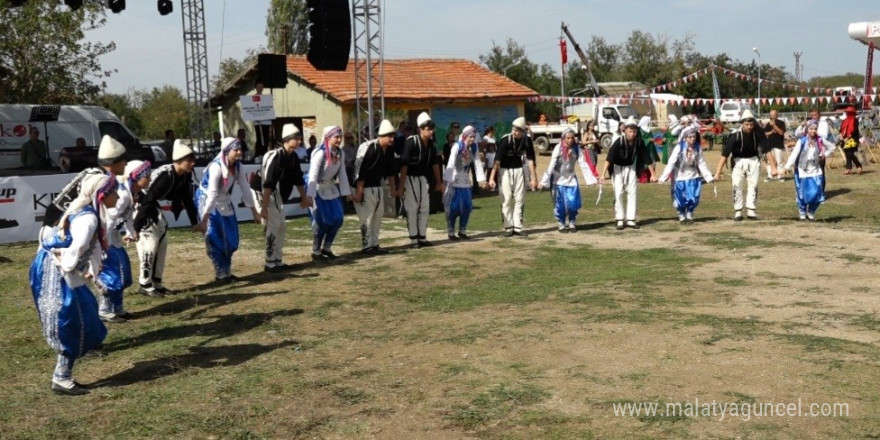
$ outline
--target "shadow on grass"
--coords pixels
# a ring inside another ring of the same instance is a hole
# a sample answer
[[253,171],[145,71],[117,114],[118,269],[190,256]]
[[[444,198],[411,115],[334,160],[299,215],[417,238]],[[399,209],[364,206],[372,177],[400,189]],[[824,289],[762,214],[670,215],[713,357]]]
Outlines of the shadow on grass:
[[265,313],[248,313],[224,315],[200,318],[213,321],[161,328],[138,335],[107,343],[105,350],[110,352],[133,348],[157,342],[165,341],[196,336],[206,338],[198,345],[203,346],[217,339],[221,339],[247,332],[269,322],[276,317],[295,316],[303,313],[303,309],[291,309]]
[[852,190],[848,188],[839,188],[831,190],[825,192],[826,200],[829,200],[837,196],[848,194],[852,192]]
[[133,313],[135,318],[139,318],[180,313],[193,308],[201,306],[209,306],[208,310],[232,303],[244,301],[258,297],[262,297],[288,293],[288,291],[271,291],[269,292],[237,293],[204,294],[185,297],[181,297],[170,302],[160,304],[148,309]]
[[189,368],[200,368],[205,369],[217,367],[224,367],[240,365],[256,357],[278,349],[298,345],[298,341],[286,341],[273,345],[250,344],[242,344],[211,347],[200,346],[190,347],[188,353],[180,355],[173,355],[151,360],[137,362],[130,368],[89,385],[91,387],[118,387],[132,385],[138,383],[152,381],[176,374]]
[[852,216],[846,215],[848,216],[835,216],[826,218],[822,218],[820,217],[816,219],[817,222],[828,223],[839,223],[845,220],[847,220],[855,218],[856,217]]

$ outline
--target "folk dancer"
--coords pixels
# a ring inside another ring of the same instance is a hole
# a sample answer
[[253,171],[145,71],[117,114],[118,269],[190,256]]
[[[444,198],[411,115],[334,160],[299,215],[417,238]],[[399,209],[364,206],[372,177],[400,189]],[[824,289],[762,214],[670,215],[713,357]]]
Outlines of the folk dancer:
[[582,205],[576,169],[576,163],[580,168],[586,184],[591,185],[598,183],[598,174],[589,153],[577,144],[575,130],[568,128],[562,132],[562,140],[554,147],[547,170],[541,180],[540,188],[552,188],[555,203],[554,208],[554,214],[558,222],[559,233],[576,232],[576,220],[578,212]]
[[[648,169],[650,182],[656,182],[655,164],[648,148],[654,148],[647,145],[638,134],[639,129],[634,117],[630,116],[624,123],[624,134],[613,142],[608,152],[603,170],[599,177],[599,183],[604,185],[604,177],[608,171],[611,171],[615,201],[614,205],[615,211],[616,229],[621,230],[627,227],[639,230],[639,226],[636,222],[638,176],[643,170]],[[624,195],[626,199],[626,205],[624,205]]]
[[239,279],[231,273],[232,256],[239,246],[239,230],[231,193],[232,186],[237,183],[241,192],[245,205],[251,207],[254,221],[259,224],[261,217],[255,206],[254,199],[241,165],[243,152],[239,141],[232,137],[223,139],[221,151],[206,168],[194,197],[200,218],[200,229],[205,231],[205,240],[207,253],[213,264],[215,272],[215,282],[230,283]]
[[434,190],[439,192],[443,190],[443,184],[440,174],[439,159],[433,139],[435,124],[427,113],[423,112],[417,118],[419,133],[411,136],[406,139],[401,159],[399,195],[403,197],[407,220],[408,230],[412,248],[432,246],[431,242],[427,240],[427,226],[430,207],[430,189],[428,179],[428,174],[433,172],[436,184]]
[[64,215],[67,208],[78,196],[83,179],[90,175],[103,175],[122,176],[127,162],[125,158],[126,149],[122,144],[116,141],[108,135],[104,135],[99,146],[97,162],[99,166],[86,169],[82,171],[69,183],[63,188],[47,207],[43,221],[43,227],[52,228],[69,217]]
[[377,139],[363,143],[358,148],[355,163],[355,192],[353,199],[355,209],[359,217],[362,242],[361,252],[365,254],[386,254],[389,252],[379,247],[379,236],[384,210],[384,192],[382,186],[383,179],[387,182],[391,194],[397,194],[393,146],[395,131],[393,125],[387,120],[383,120],[379,126]]
[[296,151],[302,144],[302,134],[294,124],[284,124],[282,131],[282,148],[272,149],[263,155],[260,173],[261,183],[257,197],[261,207],[260,213],[264,222],[264,231],[266,240],[264,272],[277,273],[285,270],[289,267],[282,262],[283,258],[283,248],[286,232],[284,202],[290,198],[293,188],[297,188],[300,199],[300,207],[307,209],[312,205],[312,201],[306,193],[304,177],[298,155]]
[[133,224],[136,199],[141,189],[145,188],[150,184],[151,162],[135,160],[127,163],[124,175],[119,176],[118,200],[115,207],[107,209],[107,225],[108,249],[104,257],[102,270],[95,282],[97,289],[101,295],[99,299],[99,317],[106,322],[124,322],[132,316],[123,309],[123,291],[132,284],[131,264],[127,253],[123,247],[123,243],[136,242],[139,238]]
[[[512,132],[503,136],[498,145],[494,164],[489,179],[490,189],[494,190],[496,186],[495,181],[499,182],[503,225],[506,237],[516,236],[525,236],[523,230],[523,218],[525,185],[523,170],[526,165],[530,168],[531,178],[528,185],[532,190],[537,188],[536,172],[534,168],[535,154],[532,140],[525,135],[526,122],[524,117],[519,117],[512,122]],[[528,159],[525,165],[523,159],[524,155]],[[496,175],[501,176],[496,181]]]
[[794,170],[794,178],[796,193],[796,200],[800,221],[815,221],[815,213],[818,208],[825,200],[824,187],[825,179],[823,162],[834,153],[835,147],[833,143],[827,142],[818,134],[818,122],[810,120],[807,124],[806,135],[797,141],[783,169],[778,173],[784,176],[784,170]]
[[[756,212],[757,194],[757,187],[761,169],[759,154],[765,139],[765,134],[763,130],[756,129],[756,119],[750,110],[744,110],[742,116],[742,126],[740,131],[730,135],[722,149],[721,156],[716,169],[714,180],[719,180],[723,168],[728,159],[732,157],[733,165],[732,175],[734,214],[734,221],[743,221],[742,209],[745,207],[747,211],[746,218],[756,221],[760,218]],[[776,172],[777,165],[773,154],[767,156],[768,162],[771,167],[772,174]],[[743,185],[747,186],[746,198],[743,199]]]
[[159,297],[175,293],[164,286],[163,279],[167,248],[167,233],[168,225],[159,203],[162,200],[170,201],[173,215],[178,218],[181,212],[185,210],[193,230],[203,232],[198,221],[193,195],[195,158],[194,152],[178,139],[173,144],[172,163],[163,165],[152,171],[149,185],[140,191],[133,223],[134,230],[139,234],[136,245],[139,261],[139,293],[152,297]]
[[[455,241],[460,239],[468,241],[471,237],[467,235],[467,228],[470,215],[473,209],[473,185],[471,181],[471,171],[473,167],[480,188],[486,188],[486,174],[478,155],[478,147],[476,142],[477,132],[473,126],[468,125],[462,131],[458,139],[451,147],[444,174],[445,187],[444,202],[449,239]],[[458,235],[455,234],[456,220],[458,220]]]
[[692,224],[694,220],[693,214],[700,201],[703,178],[708,183],[715,181],[708,166],[701,148],[699,129],[692,127],[687,127],[682,133],[682,139],[672,150],[668,163],[657,182],[665,182],[671,178],[673,182],[671,192],[673,206],[678,212],[678,216],[680,224]]
[[98,315],[98,305],[87,284],[87,279],[94,279],[101,270],[101,253],[107,246],[104,226],[100,219],[101,212],[116,205],[117,197],[117,179],[107,175],[88,175],[82,179],[77,198],[70,204],[64,227],[43,228],[39,236],[40,246],[29,272],[31,290],[46,341],[58,356],[50,387],[54,393],[66,395],[80,395],[90,393],[87,389],[73,380],[72,372],[75,361],[100,345],[106,336],[107,330]]
[[342,129],[337,126],[329,126],[324,128],[322,135],[323,141],[312,154],[307,186],[307,196],[315,201],[311,209],[313,237],[312,261],[327,261],[336,259],[337,255],[332,252],[331,248],[337,234],[343,223],[344,216],[341,196],[351,199],[350,188],[344,166],[344,155],[341,149],[342,139]]

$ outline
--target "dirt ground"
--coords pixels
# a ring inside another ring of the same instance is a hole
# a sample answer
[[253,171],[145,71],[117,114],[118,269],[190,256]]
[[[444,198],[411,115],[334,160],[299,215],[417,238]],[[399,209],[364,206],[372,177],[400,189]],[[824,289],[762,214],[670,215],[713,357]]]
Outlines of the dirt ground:
[[[682,268],[683,285],[663,280],[650,294],[656,301],[644,318],[630,319],[641,294],[606,286],[624,309],[601,319],[591,319],[591,309],[552,300],[521,305],[499,304],[448,313],[414,310],[406,313],[389,308],[390,290],[435,285],[455,265],[423,265],[412,251],[335,266],[303,269],[300,278],[261,286],[261,290],[292,290],[300,297],[293,303],[316,304],[329,310],[323,317],[307,315],[288,330],[301,341],[318,344],[297,358],[299,377],[313,386],[288,397],[282,407],[296,408],[299,426],[316,426],[307,436],[379,438],[580,437],[799,438],[879,434],[872,424],[878,409],[877,392],[861,390],[879,378],[876,323],[858,321],[877,312],[880,252],[873,244],[879,234],[869,230],[843,230],[808,224],[785,224],[738,228],[744,247],[711,241],[731,232],[732,221],[699,222],[692,234],[681,234],[674,226],[646,228],[627,234],[607,233],[608,228],[563,235],[553,232],[535,233],[520,244],[496,237],[430,249],[434,258],[463,263],[476,275],[506,267],[532,264],[523,255],[542,246],[584,247],[584,252],[669,248],[694,258],[693,264]],[[614,416],[613,402],[688,402],[694,399],[747,402],[848,402],[849,418],[777,418],[751,419],[701,417],[675,422]],[[531,407],[534,421],[518,412],[480,414],[478,390],[515,389],[518,385],[545,390]],[[348,405],[334,404],[326,388],[314,383],[340,384],[370,398]],[[269,310],[290,307],[290,296],[274,295],[224,307]],[[240,251],[241,273],[257,272],[260,261]],[[479,423],[461,422],[460,410],[475,406]],[[406,244],[402,231],[382,236],[395,244]],[[291,246],[290,261],[304,261],[305,252]],[[192,283],[185,276],[170,276],[172,285]],[[486,251],[510,248],[515,252],[492,252],[491,258],[474,257]],[[416,265],[419,276],[406,279]],[[584,277],[602,268],[586,268]],[[329,427],[323,422],[330,418],[338,423]],[[492,282],[475,275],[474,281]]]
[[[527,225],[528,238],[505,239],[495,231],[470,230],[475,241],[448,243],[444,231],[431,229],[434,248],[410,250],[401,221],[386,220],[380,239],[391,255],[360,259],[357,230],[345,228],[333,251],[351,256],[334,265],[311,265],[307,225],[302,219],[290,221],[284,259],[296,267],[287,275],[262,274],[262,242],[245,238],[233,264],[243,282],[230,286],[211,285],[213,274],[198,237],[179,233],[171,239],[165,284],[180,290],[180,295],[156,300],[130,294],[126,306],[138,316],[133,322],[110,328],[108,357],[85,360],[77,369],[78,380],[95,385],[91,396],[66,409],[65,418],[47,416],[38,408],[58,403],[43,388],[52,362],[41,339],[25,329],[10,334],[13,362],[40,362],[39,368],[10,368],[16,375],[3,389],[15,421],[13,438],[34,438],[33,426],[69,426],[71,420],[90,420],[69,438],[90,438],[93,432],[114,432],[131,437],[220,438],[737,438],[878,438],[880,405],[880,322],[876,292],[880,291],[880,252],[877,228],[827,219],[814,223],[777,220],[735,223],[702,211],[693,226],[680,226],[664,200],[665,212],[644,217],[642,230],[615,231],[604,213],[588,213],[577,234],[559,234],[552,224]],[[828,417],[730,414],[690,415],[621,415],[614,411],[623,404],[705,404],[712,401],[739,405],[846,404],[847,414]],[[854,203],[840,195],[830,205]],[[708,161],[717,163],[717,148]]]

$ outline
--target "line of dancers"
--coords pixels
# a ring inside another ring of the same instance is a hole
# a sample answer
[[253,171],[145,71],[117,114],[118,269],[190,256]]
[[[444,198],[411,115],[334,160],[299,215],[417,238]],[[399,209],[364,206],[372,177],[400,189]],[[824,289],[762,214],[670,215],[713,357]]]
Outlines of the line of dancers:
[[[107,135],[101,140],[97,167],[82,171],[61,191],[47,210],[36,256],[29,271],[31,289],[45,339],[58,356],[49,389],[63,395],[86,395],[90,390],[73,379],[75,361],[100,346],[108,332],[104,322],[121,323],[133,316],[124,309],[123,291],[133,284],[132,269],[123,244],[135,242],[139,261],[138,292],[155,298],[174,293],[164,284],[168,226],[159,202],[168,200],[175,218],[185,211],[194,231],[204,233],[206,250],[220,284],[239,280],[232,272],[232,258],[241,240],[230,189],[238,183],[244,201],[265,231],[265,272],[276,273],[289,269],[282,259],[285,236],[284,202],[298,189],[301,207],[309,209],[313,234],[312,261],[324,262],[338,258],[331,248],[343,221],[343,198],[353,202],[359,219],[362,242],[361,254],[372,255],[388,253],[379,243],[386,182],[391,196],[403,198],[411,247],[419,248],[433,245],[426,239],[429,199],[428,174],[433,173],[438,184],[432,189],[443,192],[449,240],[469,240],[468,225],[473,205],[471,170],[481,187],[499,188],[504,236],[522,236],[525,187],[551,189],[560,233],[574,233],[581,203],[579,169],[586,185],[603,184],[608,171],[613,179],[616,229],[639,228],[636,219],[637,180],[672,181],[671,199],[683,224],[691,223],[700,200],[702,182],[717,180],[729,156],[733,159],[734,220],[741,220],[744,207],[748,218],[757,218],[755,188],[760,172],[757,149],[760,142],[751,113],[747,112],[741,133],[729,139],[713,177],[702,154],[696,126],[683,130],[664,171],[658,178],[648,149],[653,147],[640,138],[634,117],[625,121],[624,135],[613,142],[601,172],[570,129],[563,135],[539,184],[534,168],[535,152],[523,117],[512,121],[512,131],[500,140],[494,165],[487,175],[478,158],[476,127],[466,126],[453,145],[445,167],[441,167],[433,140],[434,123],[426,112],[417,117],[419,132],[407,138],[397,173],[393,148],[395,129],[389,120],[380,121],[376,138],[357,147],[352,188],[346,173],[340,126],[325,127],[321,143],[312,153],[308,175],[302,174],[298,152],[303,134],[292,124],[284,125],[280,147],[266,154],[256,180],[247,181],[241,165],[242,145],[237,138],[222,139],[221,149],[195,185],[193,149],[177,140],[173,146],[172,163],[153,169],[149,162],[125,161],[125,147]],[[835,149],[818,137],[815,123],[810,124],[783,168],[794,171],[797,207],[801,220],[812,220],[824,197],[824,161]],[[744,180],[750,185],[747,199],[742,198]],[[528,183],[523,171],[531,166]]]

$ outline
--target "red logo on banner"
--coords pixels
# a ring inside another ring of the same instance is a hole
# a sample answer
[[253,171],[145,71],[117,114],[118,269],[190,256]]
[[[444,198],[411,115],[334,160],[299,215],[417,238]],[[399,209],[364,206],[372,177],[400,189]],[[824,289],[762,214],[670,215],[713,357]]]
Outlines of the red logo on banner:
[[13,134],[18,137],[26,136],[27,132],[27,128],[23,125],[18,125],[13,128]]
[[253,95],[253,102],[260,102],[261,100],[261,96],[259,95]]

